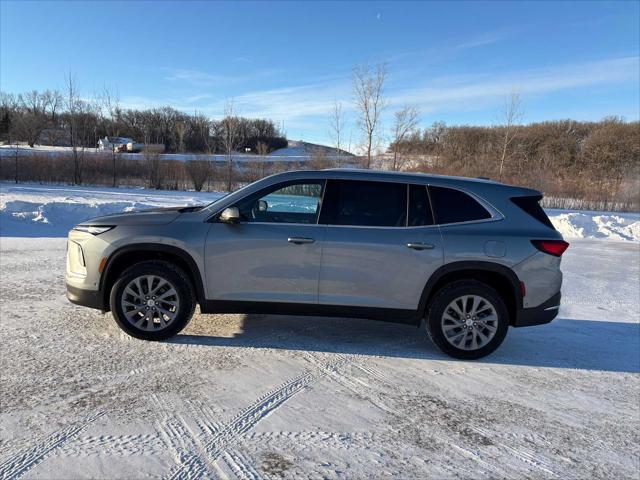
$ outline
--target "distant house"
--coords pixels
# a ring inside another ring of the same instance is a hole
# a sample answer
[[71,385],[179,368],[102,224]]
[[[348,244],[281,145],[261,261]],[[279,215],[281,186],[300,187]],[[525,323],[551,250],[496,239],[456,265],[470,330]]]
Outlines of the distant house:
[[154,153],[163,153],[165,149],[165,144],[152,144],[136,143],[133,139],[125,137],[110,137],[106,136],[98,141],[98,150],[107,151],[112,151],[126,153],[153,152]]
[[128,143],[134,143],[133,139],[124,137],[112,137],[106,136],[98,141],[98,150],[115,151],[126,151]]

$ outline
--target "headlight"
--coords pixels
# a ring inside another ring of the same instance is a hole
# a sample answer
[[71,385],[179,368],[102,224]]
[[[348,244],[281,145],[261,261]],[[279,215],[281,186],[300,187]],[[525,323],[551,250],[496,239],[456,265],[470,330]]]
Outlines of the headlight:
[[114,226],[101,226],[81,225],[74,226],[74,230],[89,233],[94,235],[98,235],[106,232],[116,227]]

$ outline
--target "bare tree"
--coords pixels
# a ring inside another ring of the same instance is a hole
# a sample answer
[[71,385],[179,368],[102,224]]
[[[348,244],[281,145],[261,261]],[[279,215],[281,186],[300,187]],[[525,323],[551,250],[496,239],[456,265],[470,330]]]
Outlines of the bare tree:
[[40,93],[35,90],[17,96],[17,103],[20,113],[17,118],[17,134],[25,140],[32,149],[38,141],[47,124],[47,109],[50,102],[50,92]]
[[185,148],[184,140],[187,129],[186,123],[181,121],[176,123],[175,128],[176,135],[178,140],[177,151],[180,153],[184,152]]
[[[121,111],[119,99],[117,92],[114,94],[105,87],[101,99],[100,97],[101,110],[104,109],[109,120],[106,123],[108,135],[114,137],[119,136],[119,118],[121,114]],[[117,165],[119,156],[114,144],[112,143],[111,151],[112,163],[112,186],[117,187]]]
[[[82,184],[82,170],[84,159],[84,146],[81,145],[80,135],[81,126],[78,121],[81,115],[82,106],[82,102],[79,97],[78,90],[75,78],[70,72],[66,79],[66,105],[69,118],[69,132],[74,164],[73,184]],[[82,151],[78,151],[81,147]]]
[[329,168],[333,168],[335,166],[335,162],[331,159],[326,156],[325,150],[321,149],[313,149],[311,157],[308,163],[309,168],[313,170],[320,170]]
[[366,167],[371,169],[371,155],[375,138],[379,128],[380,116],[386,105],[383,95],[383,89],[387,73],[387,69],[386,64],[378,64],[373,70],[367,65],[356,66],[353,70],[352,81],[356,108],[359,113],[358,125],[364,137],[366,152]]
[[269,154],[269,149],[268,145],[264,142],[258,142],[256,147],[257,153],[260,157],[260,172],[261,178],[266,177],[266,162],[267,164],[265,157]]
[[517,134],[520,126],[519,124],[523,117],[523,111],[521,99],[519,94],[517,91],[513,91],[505,101],[504,108],[502,112],[503,130],[504,134],[502,140],[502,145],[499,169],[499,180],[502,180],[505,163],[509,155],[508,150],[510,146]]
[[224,113],[224,117],[219,124],[221,136],[221,142],[227,158],[227,191],[231,191],[233,184],[233,155],[239,146],[240,136],[240,121],[235,111],[233,100],[229,100],[225,106]]
[[414,106],[405,105],[401,110],[394,112],[394,122],[392,130],[392,149],[394,155],[392,169],[395,170],[400,170],[404,164],[403,156],[398,156],[405,140],[409,134],[417,128],[419,113],[418,109]]
[[159,153],[148,151],[144,153],[144,158],[145,170],[148,175],[148,188],[162,189],[164,182],[165,172],[163,168],[162,161]]
[[[342,103],[335,100],[330,113],[330,132],[329,132],[338,155],[340,156],[342,151],[343,132],[345,123],[342,108]],[[338,157],[338,165],[340,165],[340,157]]]

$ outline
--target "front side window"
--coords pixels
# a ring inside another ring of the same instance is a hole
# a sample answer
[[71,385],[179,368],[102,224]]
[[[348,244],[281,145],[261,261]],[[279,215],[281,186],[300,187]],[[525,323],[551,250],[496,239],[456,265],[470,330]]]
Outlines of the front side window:
[[241,221],[248,222],[289,223],[316,224],[321,200],[324,181],[313,181],[289,182],[271,187],[239,201],[236,205],[240,212]]
[[435,220],[437,224],[447,224],[481,220],[491,218],[491,214],[477,201],[469,195],[459,190],[443,187],[429,186],[429,192],[435,216]]
[[323,210],[319,223],[349,226],[394,227],[406,227],[407,195],[407,184],[369,181],[330,180],[327,185]]

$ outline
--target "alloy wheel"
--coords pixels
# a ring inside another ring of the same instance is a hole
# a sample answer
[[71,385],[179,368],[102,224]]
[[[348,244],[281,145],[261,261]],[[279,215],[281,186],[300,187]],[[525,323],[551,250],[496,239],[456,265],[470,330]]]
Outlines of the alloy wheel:
[[441,321],[442,331],[447,341],[456,348],[469,351],[480,349],[489,343],[495,335],[498,329],[498,317],[495,306],[484,297],[477,295],[464,295],[453,300],[445,309]]
[[121,299],[121,306],[125,317],[130,324],[139,329],[147,331],[157,331],[168,327],[176,318],[180,306],[179,299],[176,289],[168,280],[157,275],[144,275],[135,278],[124,288]]

